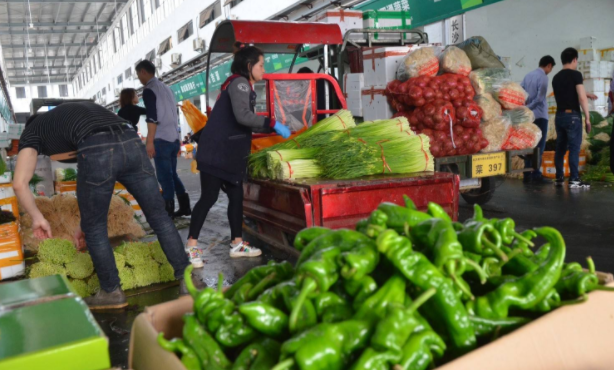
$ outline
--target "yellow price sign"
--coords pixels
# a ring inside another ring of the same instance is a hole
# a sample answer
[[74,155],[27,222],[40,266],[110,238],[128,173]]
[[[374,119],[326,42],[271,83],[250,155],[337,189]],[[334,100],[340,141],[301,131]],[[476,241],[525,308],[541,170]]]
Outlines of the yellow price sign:
[[473,155],[471,158],[471,173],[473,178],[488,177],[498,175],[502,175],[506,173],[506,156],[504,152],[497,153],[492,153]]

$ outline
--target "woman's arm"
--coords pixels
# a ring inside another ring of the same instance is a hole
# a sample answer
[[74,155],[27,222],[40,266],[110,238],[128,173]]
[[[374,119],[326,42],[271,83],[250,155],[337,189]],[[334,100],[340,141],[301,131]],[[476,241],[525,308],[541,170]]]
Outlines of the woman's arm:
[[250,99],[251,88],[246,78],[237,78],[227,87],[231,102],[234,115],[239,124],[249,127],[255,132],[260,132],[271,133],[275,122],[266,117],[259,116],[251,110]]

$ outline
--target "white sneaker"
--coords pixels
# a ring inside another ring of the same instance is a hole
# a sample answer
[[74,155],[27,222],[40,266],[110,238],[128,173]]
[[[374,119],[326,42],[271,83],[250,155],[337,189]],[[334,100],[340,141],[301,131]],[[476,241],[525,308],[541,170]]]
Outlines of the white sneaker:
[[234,258],[245,257],[256,257],[261,255],[262,251],[257,248],[249,246],[249,243],[244,241],[234,246],[231,242],[230,257]]
[[201,250],[196,246],[190,247],[186,245],[185,250],[188,255],[190,262],[194,267],[195,268],[202,268],[204,265],[201,255]]

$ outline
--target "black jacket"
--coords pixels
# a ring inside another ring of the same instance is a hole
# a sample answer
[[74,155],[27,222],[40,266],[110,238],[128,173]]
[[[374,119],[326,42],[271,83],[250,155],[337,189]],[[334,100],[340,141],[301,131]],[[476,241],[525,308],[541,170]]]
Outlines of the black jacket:
[[224,180],[238,184],[246,176],[247,161],[251,148],[252,132],[270,133],[272,130],[270,118],[256,115],[254,111],[256,95],[247,79],[241,76],[233,75],[224,83],[217,101],[214,106],[207,123],[203,129],[199,139],[196,159],[198,163],[198,169]]
[[127,120],[131,122],[136,132],[138,132],[138,125],[141,115],[146,115],[146,109],[136,105],[129,105],[123,107],[119,110],[117,114],[118,116]]

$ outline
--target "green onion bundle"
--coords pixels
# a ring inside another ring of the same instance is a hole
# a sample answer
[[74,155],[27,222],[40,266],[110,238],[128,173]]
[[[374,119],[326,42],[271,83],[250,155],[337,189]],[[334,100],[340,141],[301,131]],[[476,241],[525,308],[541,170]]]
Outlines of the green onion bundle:
[[303,149],[285,149],[270,151],[267,152],[267,161],[268,177],[272,179],[276,179],[280,170],[279,168],[282,162],[285,162],[300,159],[313,159],[320,150],[317,148],[307,148]]
[[321,168],[314,159],[298,159],[296,160],[280,162],[280,164],[276,178],[283,180],[292,180],[308,178],[316,178],[321,177]]
[[303,147],[304,141],[319,133],[331,131],[340,131],[355,127],[355,122],[351,112],[347,110],[339,110],[337,113],[320,121],[295,138],[275,145],[250,155],[248,163],[248,168],[252,177],[259,178],[266,178],[268,174],[267,167],[267,152],[284,149],[294,149]]
[[322,169],[322,175],[327,178],[338,179],[347,179],[379,174],[397,174],[427,171],[434,171],[433,157],[429,150],[430,146],[428,137],[424,135],[405,136],[396,136],[391,139],[386,139],[375,142],[371,140],[366,141],[350,137],[346,137],[328,145],[323,146],[316,158]]
[[355,127],[339,132],[331,132],[314,135],[301,144],[305,147],[321,147],[337,140],[343,134],[351,137],[358,138],[368,141],[373,140],[377,141],[388,138],[392,138],[401,135],[416,135],[411,129],[409,123],[405,117],[400,117],[392,119],[372,121],[359,124]]

